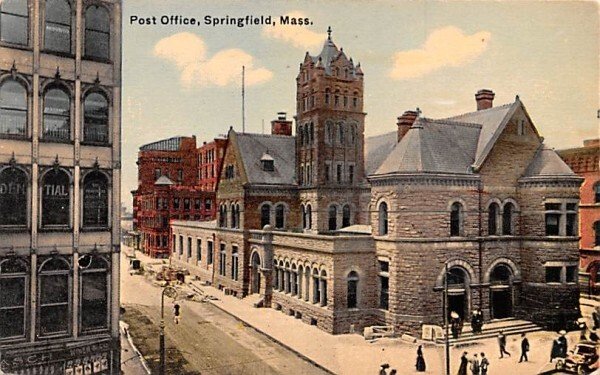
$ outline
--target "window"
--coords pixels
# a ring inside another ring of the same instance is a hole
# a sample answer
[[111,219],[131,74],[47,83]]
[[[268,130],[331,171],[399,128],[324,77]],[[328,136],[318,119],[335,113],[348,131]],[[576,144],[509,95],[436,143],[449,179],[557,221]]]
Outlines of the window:
[[342,166],[341,164],[337,164],[336,167],[336,177],[337,183],[341,183],[342,181]]
[[327,144],[332,144],[333,138],[333,123],[331,122],[327,122],[326,125],[326,129],[325,140]]
[[205,199],[205,210],[211,210],[212,206],[212,200],[210,199]]
[[488,210],[488,235],[497,235],[497,222],[499,211],[499,205],[496,203],[491,203]]
[[524,120],[521,120],[517,122],[517,134],[521,136],[526,134],[525,133],[526,129],[525,122]]
[[26,88],[17,81],[12,79],[7,79],[0,86],[0,134],[16,137],[25,137],[27,134],[27,93]]
[[321,306],[327,306],[328,301],[327,294],[327,275],[325,270],[322,270],[320,276],[320,289],[321,295],[320,302]]
[[110,17],[107,9],[101,6],[95,5],[90,5],[85,12],[85,56],[87,57],[105,59],[109,59],[110,26]]
[[566,282],[569,283],[573,283],[577,282],[578,271],[578,267],[576,266],[567,266],[566,269]]
[[9,167],[0,171],[0,226],[27,226],[27,176],[22,170],[15,168]]
[[26,307],[28,287],[28,268],[25,262],[19,259],[14,258],[10,258],[0,262],[0,339],[13,338],[21,338],[25,337],[26,331]]
[[108,328],[108,317],[109,307],[108,286],[108,264],[106,260],[99,256],[84,255],[79,258],[79,268],[81,272],[81,331],[85,332],[101,330]]
[[54,257],[42,262],[38,279],[39,284],[38,291],[39,311],[39,333],[41,336],[54,335],[61,335],[68,334],[70,326],[69,322],[70,318],[69,307],[71,298],[70,279],[70,266],[68,262],[62,258],[58,257]]
[[595,236],[595,240],[594,245],[596,246],[600,246],[600,221],[597,221],[593,224]]
[[200,264],[202,257],[202,243],[201,239],[197,239],[196,242],[196,253],[197,263]]
[[379,308],[387,310],[389,307],[389,262],[379,260],[379,279],[380,289]]
[[86,176],[83,186],[83,227],[103,227],[108,226],[108,182],[106,176],[98,172],[93,172]]
[[314,141],[314,126],[312,122],[311,122],[309,126],[309,142],[311,145]]
[[359,279],[358,275],[355,271],[351,271],[347,277],[347,308],[356,308],[358,299],[358,283]]
[[331,166],[330,164],[326,164],[325,167],[325,181],[328,182],[331,180]]
[[194,209],[196,210],[200,210],[201,208],[201,200],[199,199],[194,199]]
[[463,209],[461,203],[456,202],[451,205],[450,222],[450,236],[460,236],[462,227],[462,215]]
[[264,226],[270,224],[270,220],[271,206],[268,204],[263,204],[261,207],[261,227],[260,229],[264,228]]
[[184,198],[183,202],[183,206],[184,210],[190,210],[190,205],[191,203],[189,198]]
[[68,1],[64,0],[47,0],[45,8],[46,16],[44,39],[44,46],[46,50],[67,53],[71,53],[71,9]]
[[108,132],[108,121],[109,117],[108,100],[104,95],[98,92],[93,92],[86,95],[84,101],[84,134],[83,136],[84,142],[101,143],[108,143],[109,139]]
[[238,247],[236,246],[232,246],[232,258],[231,271],[231,275],[232,279],[237,281],[238,279],[238,262],[239,258],[238,251]]
[[70,179],[66,172],[60,169],[52,169],[46,173],[43,177],[41,189],[42,189],[42,226],[69,226],[70,222]]
[[381,202],[379,206],[379,215],[378,213],[379,219],[378,217],[379,225],[379,235],[383,236],[388,234],[388,210],[387,203],[385,202]]
[[219,269],[219,275],[224,276],[226,275],[226,248],[225,244],[221,243],[220,246],[220,250]]
[[347,204],[343,206],[342,213],[343,218],[342,219],[342,228],[347,227],[351,225],[351,210],[350,205]]
[[56,88],[51,88],[45,93],[44,98],[43,134],[44,138],[48,139],[65,141],[70,139],[70,99],[68,93],[62,89],[54,87]]
[[513,233],[513,219],[514,205],[511,203],[507,203],[504,205],[502,217],[503,235],[512,235]]
[[173,201],[173,207],[176,211],[177,210],[180,208],[180,198],[174,198]]
[[559,212],[555,212],[555,210],[560,210],[560,204],[556,204],[546,203],[545,206],[546,212],[545,217],[545,221],[546,235],[551,236],[558,236],[560,231],[559,228],[561,213]]
[[594,198],[595,196],[594,202],[596,203],[600,203],[600,183],[596,183],[594,186]]
[[160,168],[156,168],[154,171],[154,176],[156,181],[161,175],[161,170]]
[[358,105],[358,98],[354,97],[352,100],[353,102],[353,106],[355,109]]
[[546,278],[546,283],[560,283],[561,281],[561,275],[562,267],[547,267],[545,268]]
[[312,227],[312,208],[310,204],[307,204],[305,213],[306,217],[306,229],[311,229]]
[[302,224],[302,228],[305,229],[307,228],[306,213],[306,209],[304,205],[301,205]]
[[576,202],[562,201],[564,202],[545,202],[545,223],[546,235],[551,236],[577,236],[578,232],[577,224],[578,216],[578,208]]
[[312,274],[313,282],[313,298],[312,302],[316,304],[321,302],[321,285],[319,277],[319,274],[317,269],[313,269],[313,276]]
[[284,205],[280,204],[276,206],[275,211],[275,227],[278,229],[284,229],[285,223],[285,209]]
[[325,89],[325,104],[328,105],[330,104],[330,91],[327,87],[327,89]]
[[207,244],[207,264],[209,265],[213,264],[213,258],[214,246],[212,241],[208,241]]
[[192,239],[193,238],[189,237],[187,239],[187,258],[188,260],[191,259],[192,255]]
[[344,145],[345,141],[345,136],[344,125],[342,124],[338,124],[339,139],[339,143],[340,145]]
[[179,254],[180,256],[183,255],[183,237],[181,234],[179,237]]
[[350,184],[354,183],[354,167],[353,165],[349,165],[348,178]]
[[328,226],[329,230],[336,230],[337,228],[337,208],[334,204],[329,207],[328,214],[329,215],[328,222]]
[[566,203],[566,231],[565,236],[578,236],[577,221],[577,217],[578,213],[577,208],[577,203]]
[[234,177],[234,167],[233,165],[229,165],[225,167],[225,178],[228,179],[233,179]]
[[28,25],[29,21],[28,16],[28,0],[6,0],[1,2],[0,3],[0,40],[3,42],[28,46]]

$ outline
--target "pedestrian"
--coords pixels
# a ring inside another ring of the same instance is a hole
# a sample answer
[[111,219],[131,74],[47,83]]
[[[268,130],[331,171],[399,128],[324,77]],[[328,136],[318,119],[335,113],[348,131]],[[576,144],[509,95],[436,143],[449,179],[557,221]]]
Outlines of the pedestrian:
[[504,354],[508,355],[510,358],[511,354],[506,350],[506,337],[503,333],[503,331],[500,331],[497,338],[499,346],[500,352],[500,358],[504,358]]
[[479,308],[478,311],[478,330],[480,334],[482,332],[483,322],[483,314],[481,310]]
[[419,345],[417,350],[416,369],[417,372],[425,372],[426,370],[426,364],[423,356],[422,345]]
[[454,311],[452,311],[451,314],[451,330],[453,338],[456,339],[458,338],[460,330],[460,318],[458,314]]
[[389,364],[385,363],[380,365],[379,375],[388,375],[387,373],[387,369],[390,367]]
[[527,362],[528,360],[527,352],[529,351],[529,342],[527,338],[525,333],[522,334],[521,349],[521,355],[519,361],[520,364],[523,361]]
[[478,329],[479,324],[478,319],[478,315],[477,310],[474,310],[471,316],[471,325],[473,334],[478,334],[479,332],[479,327]]
[[396,369],[392,369],[390,373],[390,375],[396,375],[397,374],[397,370]]
[[475,352],[474,357],[471,361],[471,369],[472,375],[480,375],[480,364],[477,352],[476,354]]
[[567,340],[565,336],[566,334],[566,330],[562,330],[559,332],[560,336],[558,339],[560,343],[560,357],[565,358],[567,357],[568,345],[568,344]]
[[179,324],[180,312],[180,305],[177,303],[175,303],[173,307],[173,316],[175,324]]
[[484,352],[481,352],[481,360],[480,365],[481,375],[487,375],[487,371],[489,366],[489,362],[487,358],[486,357]]
[[552,362],[554,358],[557,358],[561,356],[561,351],[562,353],[561,347],[561,343],[559,340],[559,338],[557,338],[553,340],[553,341],[550,358],[550,362]]
[[461,357],[461,361],[459,369],[457,375],[467,375],[467,368],[469,361],[467,357],[468,352],[467,354],[466,350]]
[[599,328],[600,328],[600,314],[599,307],[596,307],[594,311],[592,313],[593,329],[595,330]]

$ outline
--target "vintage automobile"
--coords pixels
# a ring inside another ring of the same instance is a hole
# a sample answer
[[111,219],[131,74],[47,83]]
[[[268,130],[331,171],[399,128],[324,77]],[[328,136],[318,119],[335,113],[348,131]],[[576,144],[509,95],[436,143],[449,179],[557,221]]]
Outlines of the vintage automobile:
[[566,358],[559,359],[556,364],[556,369],[570,371],[579,374],[589,374],[598,368],[598,344],[591,341],[582,341],[577,343],[573,349],[569,351],[569,353]]

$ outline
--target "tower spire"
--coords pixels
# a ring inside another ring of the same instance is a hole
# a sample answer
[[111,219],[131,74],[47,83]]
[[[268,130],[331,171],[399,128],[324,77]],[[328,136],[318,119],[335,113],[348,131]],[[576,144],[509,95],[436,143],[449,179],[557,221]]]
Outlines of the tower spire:
[[331,40],[331,36],[332,30],[330,26],[328,26],[327,32],[328,36],[328,40]]

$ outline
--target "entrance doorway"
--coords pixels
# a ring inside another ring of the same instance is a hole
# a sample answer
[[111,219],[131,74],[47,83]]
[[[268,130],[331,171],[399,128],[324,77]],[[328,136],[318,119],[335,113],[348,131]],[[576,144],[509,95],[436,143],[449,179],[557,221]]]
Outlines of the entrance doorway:
[[501,319],[508,318],[513,316],[512,295],[511,290],[507,288],[505,289],[491,290],[491,313],[492,319]]
[[251,293],[260,293],[261,279],[260,264],[261,264],[259,255],[257,252],[253,252],[251,260]]
[[466,298],[465,294],[459,294],[455,295],[449,294],[448,297],[448,318],[450,319],[451,312],[456,312],[459,316],[463,322],[466,315]]

